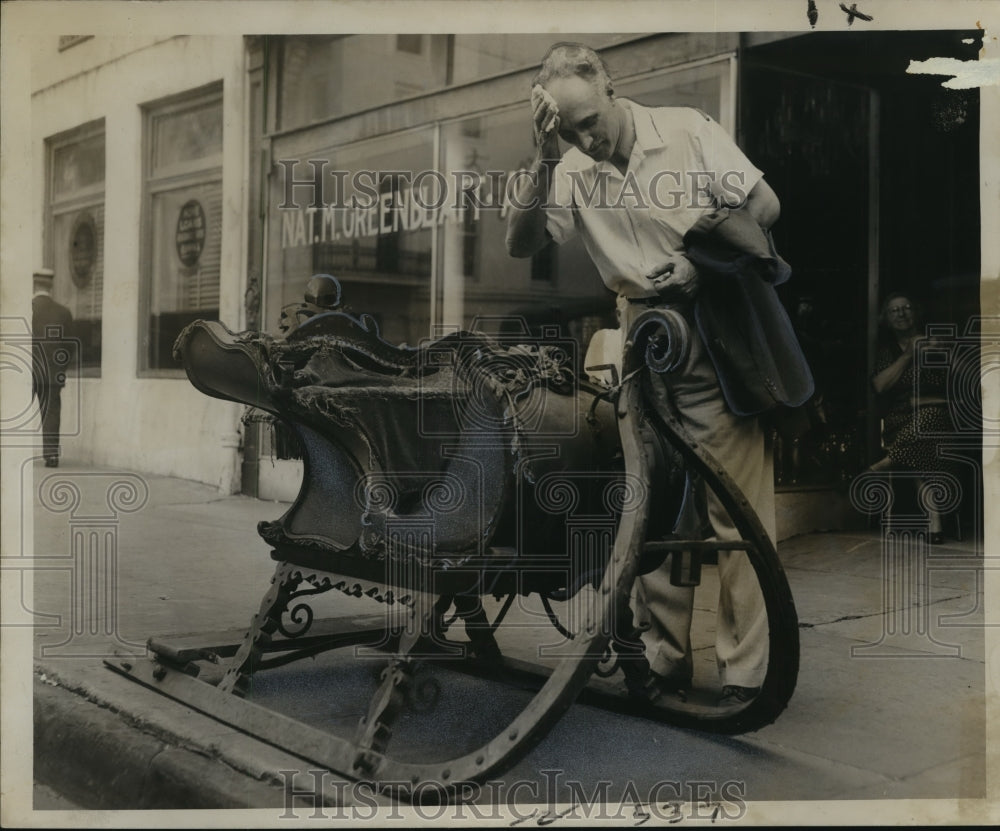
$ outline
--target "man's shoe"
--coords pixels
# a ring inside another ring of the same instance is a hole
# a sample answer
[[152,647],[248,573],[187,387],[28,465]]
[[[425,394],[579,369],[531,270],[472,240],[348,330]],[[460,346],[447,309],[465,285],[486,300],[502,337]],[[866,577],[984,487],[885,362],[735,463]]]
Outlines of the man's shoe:
[[668,703],[670,699],[675,698],[681,701],[687,701],[687,694],[692,685],[692,679],[689,675],[681,673],[670,673],[667,677],[651,671],[645,688],[646,700],[650,703],[655,705]]
[[724,707],[728,707],[740,705],[748,703],[754,699],[759,695],[761,687],[747,687],[732,685],[723,686],[722,695],[719,704]]
[[52,468],[58,467],[59,463],[57,457],[47,457],[45,460],[45,466],[48,467],[54,467]]

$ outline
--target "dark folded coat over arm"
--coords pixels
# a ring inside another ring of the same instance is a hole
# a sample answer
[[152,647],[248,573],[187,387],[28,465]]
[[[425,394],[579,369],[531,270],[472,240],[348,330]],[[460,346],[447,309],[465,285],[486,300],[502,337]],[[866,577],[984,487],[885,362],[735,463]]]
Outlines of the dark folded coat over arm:
[[699,271],[700,288],[695,307],[696,321],[717,372],[728,406],[739,415],[757,414],[781,405],[798,406],[804,403],[814,392],[813,377],[788,316],[773,287],[789,280],[791,269],[775,250],[770,234],[763,229],[746,209],[721,208],[701,218],[684,236],[685,253]]

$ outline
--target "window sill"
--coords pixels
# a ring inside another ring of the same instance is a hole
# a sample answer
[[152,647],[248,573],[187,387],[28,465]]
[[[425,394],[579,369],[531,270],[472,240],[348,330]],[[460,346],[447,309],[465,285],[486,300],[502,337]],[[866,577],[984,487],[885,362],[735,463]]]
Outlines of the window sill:
[[95,379],[99,380],[102,376],[100,367],[84,367],[77,371],[73,372],[68,375],[67,380]]

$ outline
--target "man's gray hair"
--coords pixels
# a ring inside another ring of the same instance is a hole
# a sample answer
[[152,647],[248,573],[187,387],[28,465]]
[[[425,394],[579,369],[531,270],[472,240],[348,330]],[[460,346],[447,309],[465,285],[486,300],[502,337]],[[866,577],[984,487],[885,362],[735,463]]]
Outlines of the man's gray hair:
[[579,77],[591,83],[599,90],[613,91],[609,72],[605,63],[597,52],[584,44],[573,42],[559,42],[552,45],[542,59],[541,68],[532,81],[532,86],[539,84],[544,87],[552,78]]

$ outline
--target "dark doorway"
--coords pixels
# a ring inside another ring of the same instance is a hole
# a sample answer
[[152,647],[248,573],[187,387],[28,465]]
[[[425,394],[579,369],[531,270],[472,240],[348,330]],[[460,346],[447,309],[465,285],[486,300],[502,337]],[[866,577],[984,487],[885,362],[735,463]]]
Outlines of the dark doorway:
[[776,245],[793,269],[793,278],[782,290],[782,298],[797,327],[817,378],[818,397],[794,423],[778,431],[779,485],[827,485],[848,479],[879,456],[879,421],[870,387],[879,300],[893,290],[915,293],[932,312],[927,322],[954,325],[960,334],[978,313],[980,258],[979,197],[979,91],[943,89],[941,76],[906,74],[910,61],[937,56],[976,59],[982,32],[927,32],[817,33],[792,37],[752,35],[741,50],[740,139],[749,157],[760,167],[782,201],[782,216],[774,230]]

